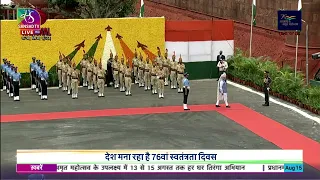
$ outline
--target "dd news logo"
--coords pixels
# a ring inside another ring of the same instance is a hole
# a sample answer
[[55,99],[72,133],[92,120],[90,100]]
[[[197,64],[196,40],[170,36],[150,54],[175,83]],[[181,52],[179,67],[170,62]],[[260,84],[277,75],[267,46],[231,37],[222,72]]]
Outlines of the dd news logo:
[[51,40],[51,37],[50,28],[41,28],[41,24],[42,26],[46,21],[47,20],[46,15],[43,11],[37,9],[27,8],[19,8],[17,11],[18,26],[20,30],[20,33],[22,40]]

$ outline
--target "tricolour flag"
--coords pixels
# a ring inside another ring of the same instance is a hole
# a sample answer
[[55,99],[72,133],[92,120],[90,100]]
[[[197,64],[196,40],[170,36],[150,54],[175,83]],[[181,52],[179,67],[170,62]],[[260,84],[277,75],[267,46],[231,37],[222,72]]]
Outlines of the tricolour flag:
[[216,64],[217,66],[217,56],[219,55],[219,51],[223,51],[223,54],[226,58],[234,54],[234,32],[233,21],[226,20],[222,20],[214,21],[209,20],[207,21],[166,21],[165,27],[166,30],[165,35],[166,47],[168,50],[168,57],[171,59],[174,51],[176,56],[176,61],[178,61],[181,53],[182,60],[186,66],[186,70],[190,75],[190,79],[212,78],[218,75]]
[[252,5],[252,22],[255,27],[256,24],[256,0],[253,0]]
[[144,7],[145,9],[144,4],[144,0],[141,0],[140,14],[139,17],[144,17],[144,9],[145,11]]

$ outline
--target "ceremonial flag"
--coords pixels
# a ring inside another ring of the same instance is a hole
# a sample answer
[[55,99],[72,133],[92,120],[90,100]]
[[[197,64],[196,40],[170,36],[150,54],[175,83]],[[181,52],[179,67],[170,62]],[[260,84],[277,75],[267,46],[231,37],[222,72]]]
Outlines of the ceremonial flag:
[[255,27],[256,23],[256,0],[253,0],[252,5],[252,23]]
[[[166,21],[166,31],[165,35],[166,47],[168,50],[168,58],[172,59],[172,55],[175,53],[177,62],[181,54],[181,56],[186,66],[188,73],[192,74],[192,79],[200,79],[205,78],[212,77],[216,74],[217,56],[219,55],[219,51],[222,51],[226,58],[234,54],[234,29],[232,21],[217,21],[208,20],[204,21]],[[162,54],[165,52],[162,50]]]
[[141,0],[140,14],[139,17],[144,17],[144,0]]
[[302,9],[302,2],[303,1],[299,0],[298,5],[298,11],[301,11]]

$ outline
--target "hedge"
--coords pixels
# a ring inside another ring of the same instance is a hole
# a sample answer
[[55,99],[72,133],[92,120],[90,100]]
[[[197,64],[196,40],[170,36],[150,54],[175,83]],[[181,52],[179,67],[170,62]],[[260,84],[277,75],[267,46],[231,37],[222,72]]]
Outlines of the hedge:
[[251,86],[263,87],[263,79],[265,70],[269,71],[272,79],[271,90],[272,95],[281,95],[288,98],[288,100],[293,102],[296,104],[303,104],[307,106],[311,106],[314,110],[320,112],[320,87],[318,86],[311,87],[305,85],[303,73],[299,72],[297,73],[297,77],[295,77],[293,69],[289,66],[285,66],[281,68],[274,62],[267,58],[262,57],[256,58],[249,58],[244,56],[241,50],[237,49],[235,55],[229,60],[229,64],[228,75],[232,75],[230,76],[244,81],[247,85],[251,84]]

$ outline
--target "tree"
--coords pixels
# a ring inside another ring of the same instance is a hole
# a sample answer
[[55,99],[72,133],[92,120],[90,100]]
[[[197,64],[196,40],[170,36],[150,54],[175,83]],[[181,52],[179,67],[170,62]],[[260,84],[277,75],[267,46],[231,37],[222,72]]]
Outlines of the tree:
[[59,14],[67,18],[71,18],[75,19],[82,18],[80,19],[95,18],[116,18],[125,17],[134,13],[137,0],[48,0],[49,8],[46,10],[50,13],[54,13]]

